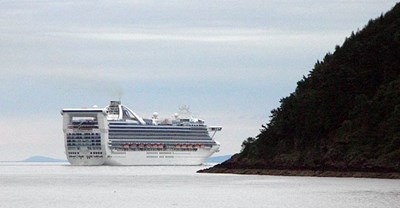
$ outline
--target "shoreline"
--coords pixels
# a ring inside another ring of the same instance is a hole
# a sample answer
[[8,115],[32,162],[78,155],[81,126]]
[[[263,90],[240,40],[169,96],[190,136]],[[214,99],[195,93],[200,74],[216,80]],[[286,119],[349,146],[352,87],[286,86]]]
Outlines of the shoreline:
[[400,179],[400,172],[372,172],[350,171],[331,171],[309,170],[294,170],[262,169],[231,169],[227,168],[211,167],[211,168],[199,170],[197,173],[208,173],[231,174],[254,175],[263,175],[286,176],[303,176],[326,177],[342,177],[365,178],[371,178],[392,179]]

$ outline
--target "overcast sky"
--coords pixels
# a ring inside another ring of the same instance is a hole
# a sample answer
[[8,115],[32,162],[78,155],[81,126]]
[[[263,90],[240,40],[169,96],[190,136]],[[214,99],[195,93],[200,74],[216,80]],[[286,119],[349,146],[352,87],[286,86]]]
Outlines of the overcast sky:
[[168,1],[126,0],[92,1],[70,0],[54,1],[6,0],[0,2],[0,133],[0,161],[21,160],[34,155],[40,155],[65,159],[60,109],[65,108],[97,105],[106,106],[110,100],[122,99],[123,103],[143,117],[150,117],[155,110],[162,117],[170,117],[183,105],[188,105],[193,114],[205,120],[208,125],[221,125],[224,129],[215,137],[221,144],[221,151],[215,155],[233,154],[239,151],[242,141],[248,137],[257,135],[261,126],[269,121],[270,110],[279,106],[279,100],[294,91],[297,81],[309,73],[317,60],[321,60],[327,52],[333,52],[335,45],[340,45],[351,32],[362,28],[368,21],[391,9],[397,1],[391,0],[344,0],[340,1],[310,0],[247,0],[243,1],[207,0],[196,1],[174,0]]

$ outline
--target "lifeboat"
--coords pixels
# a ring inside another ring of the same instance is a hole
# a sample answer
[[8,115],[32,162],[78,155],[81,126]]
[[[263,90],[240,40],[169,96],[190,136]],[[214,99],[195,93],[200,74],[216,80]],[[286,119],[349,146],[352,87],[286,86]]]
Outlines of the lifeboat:
[[129,148],[129,144],[124,144],[123,147],[124,148],[126,149]]

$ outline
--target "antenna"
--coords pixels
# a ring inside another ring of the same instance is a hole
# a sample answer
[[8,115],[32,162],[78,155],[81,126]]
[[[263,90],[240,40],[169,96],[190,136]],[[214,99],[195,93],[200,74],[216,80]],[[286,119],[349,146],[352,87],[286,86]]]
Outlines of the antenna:
[[190,106],[184,105],[180,107],[179,110],[179,115],[181,115],[188,118],[189,116],[190,118],[191,114],[189,107]]
[[119,91],[118,94],[118,101],[121,103],[123,93],[121,92],[123,91]]

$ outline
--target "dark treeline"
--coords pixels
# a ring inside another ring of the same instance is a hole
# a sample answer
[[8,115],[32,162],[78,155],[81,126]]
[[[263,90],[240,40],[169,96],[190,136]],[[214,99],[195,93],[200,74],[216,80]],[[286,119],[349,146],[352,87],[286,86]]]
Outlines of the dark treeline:
[[400,4],[397,4],[392,10],[376,19],[370,20],[363,30],[351,34],[345,41],[342,46],[336,46],[334,54],[328,53],[322,61],[318,61],[308,76],[298,82],[295,92],[282,99],[280,107],[271,111],[270,122],[264,126],[259,135],[254,138],[249,138],[243,142],[241,153],[233,158],[236,165],[248,168],[305,169],[320,170],[361,171],[400,171]]

